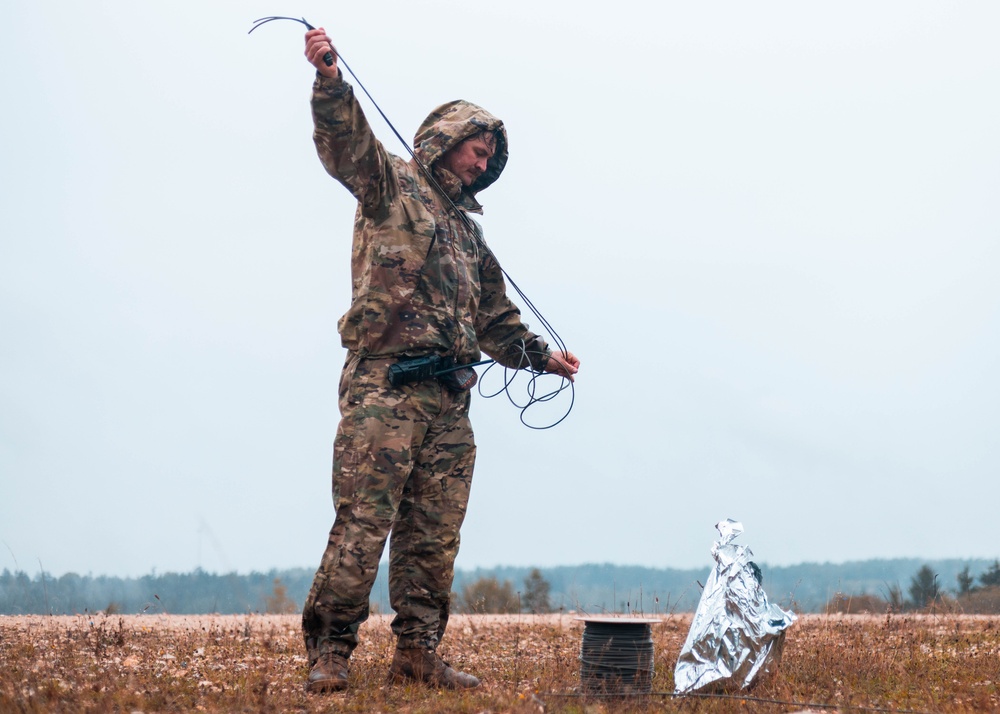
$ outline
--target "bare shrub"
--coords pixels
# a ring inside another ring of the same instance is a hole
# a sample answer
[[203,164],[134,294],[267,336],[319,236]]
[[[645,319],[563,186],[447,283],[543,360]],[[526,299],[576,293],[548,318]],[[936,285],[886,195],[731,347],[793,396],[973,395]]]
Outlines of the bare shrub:
[[280,578],[275,578],[273,582],[273,588],[271,596],[265,596],[265,612],[272,614],[292,614],[298,611],[298,607],[294,601],[288,595],[286,587]]
[[463,587],[461,593],[456,602],[456,612],[470,614],[487,614],[491,613],[510,614],[519,612],[519,605],[518,598],[510,581],[499,582],[495,576],[481,578]]
[[980,614],[991,615],[1000,614],[1000,586],[989,586],[976,589],[958,598],[957,602],[963,612],[967,614]]
[[890,603],[878,596],[866,594],[854,595],[849,595],[838,593],[825,605],[825,613],[830,614],[883,614],[890,610]]

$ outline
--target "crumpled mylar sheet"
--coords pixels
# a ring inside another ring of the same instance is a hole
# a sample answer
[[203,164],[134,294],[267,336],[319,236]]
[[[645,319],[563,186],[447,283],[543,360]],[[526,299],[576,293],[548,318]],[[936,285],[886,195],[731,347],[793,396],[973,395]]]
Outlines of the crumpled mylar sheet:
[[743,531],[742,523],[728,519],[717,524],[720,536],[710,551],[716,563],[707,580],[687,638],[679,655],[674,674],[675,692],[679,694],[700,691],[723,691],[749,688],[758,676],[773,671],[780,659],[786,629],[796,620],[795,615],[769,603],[761,584],[761,570],[751,559],[753,554],[749,547],[731,544]]

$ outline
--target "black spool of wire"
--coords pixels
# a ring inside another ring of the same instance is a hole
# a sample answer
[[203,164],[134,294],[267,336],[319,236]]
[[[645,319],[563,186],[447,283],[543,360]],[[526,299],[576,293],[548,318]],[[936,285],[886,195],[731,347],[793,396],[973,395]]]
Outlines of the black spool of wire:
[[653,646],[650,624],[659,620],[631,618],[608,618],[583,618],[585,625],[581,647],[581,683],[584,694],[609,694],[616,695],[645,694],[651,692],[654,663],[653,658]]

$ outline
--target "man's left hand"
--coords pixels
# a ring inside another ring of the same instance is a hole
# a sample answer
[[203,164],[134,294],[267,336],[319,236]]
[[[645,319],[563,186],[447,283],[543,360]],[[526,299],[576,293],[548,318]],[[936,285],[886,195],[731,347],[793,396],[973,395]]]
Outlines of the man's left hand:
[[574,382],[574,375],[579,371],[580,360],[570,352],[557,352],[553,351],[550,355],[544,369],[548,372],[560,375]]

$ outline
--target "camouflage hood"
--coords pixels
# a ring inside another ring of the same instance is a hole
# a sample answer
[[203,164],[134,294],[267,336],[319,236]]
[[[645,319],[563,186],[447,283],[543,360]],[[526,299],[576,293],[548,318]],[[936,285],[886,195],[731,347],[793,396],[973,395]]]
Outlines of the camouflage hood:
[[481,107],[463,100],[457,100],[442,105],[432,111],[419,128],[414,139],[415,154],[421,163],[429,168],[449,150],[465,139],[483,130],[498,131],[498,141],[494,156],[489,160],[486,171],[470,186],[462,190],[473,199],[476,194],[496,181],[502,172],[508,157],[507,135],[502,122]]

